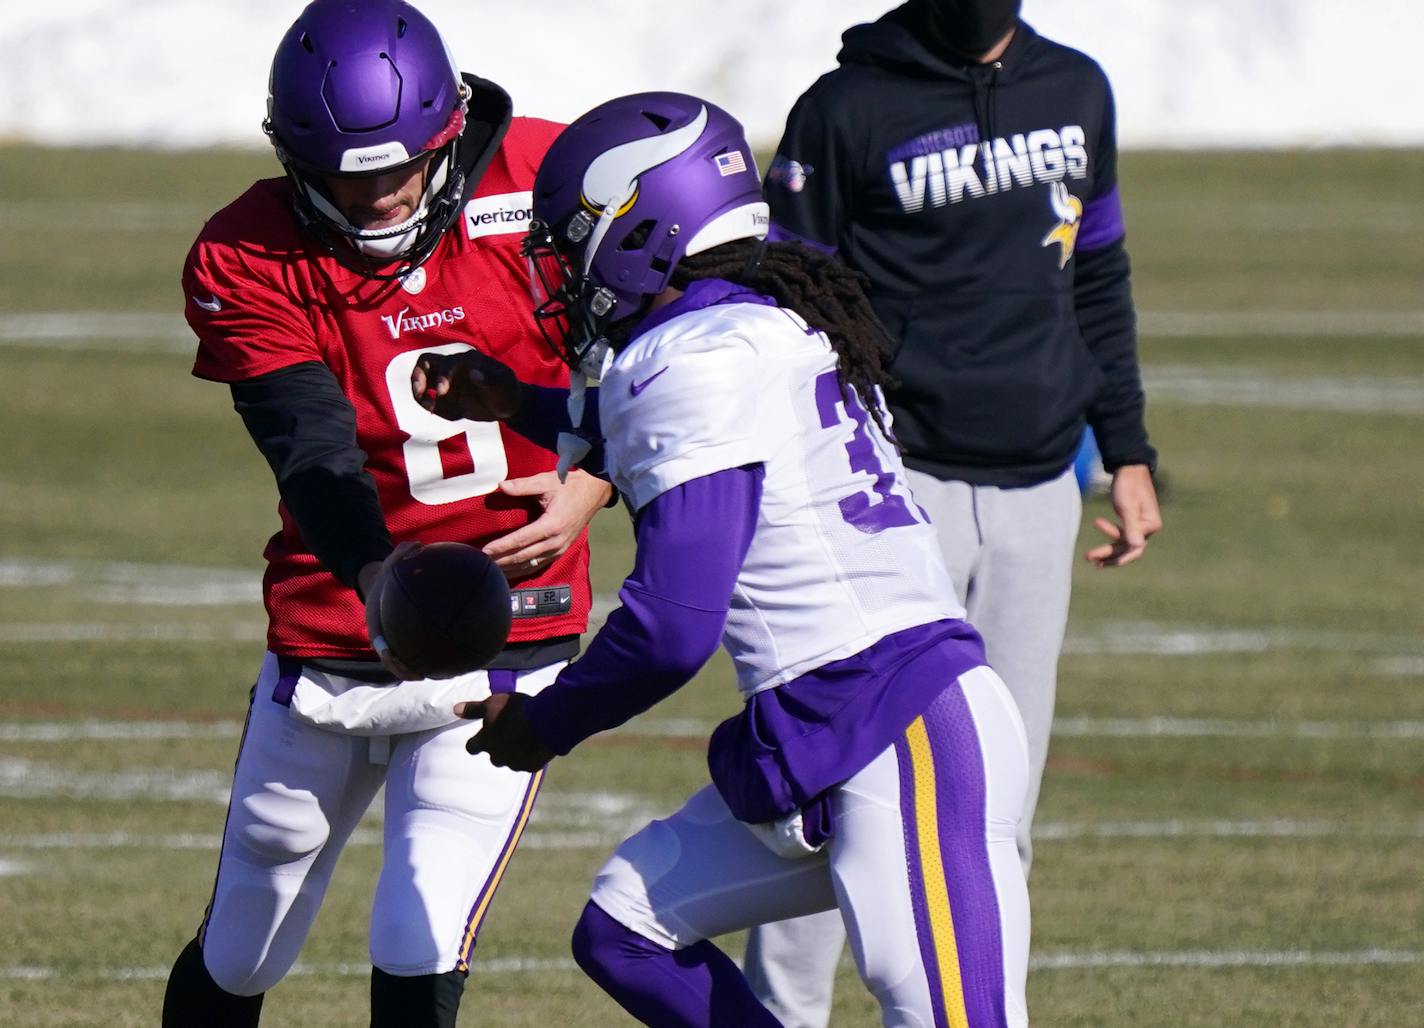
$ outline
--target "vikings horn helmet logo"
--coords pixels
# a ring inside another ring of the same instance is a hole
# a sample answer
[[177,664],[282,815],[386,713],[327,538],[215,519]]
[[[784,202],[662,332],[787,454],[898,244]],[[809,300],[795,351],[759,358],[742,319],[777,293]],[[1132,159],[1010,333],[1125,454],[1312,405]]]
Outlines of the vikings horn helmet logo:
[[1070,193],[1066,185],[1061,181],[1050,183],[1050,200],[1052,209],[1059,222],[1044,237],[1040,245],[1047,247],[1055,243],[1060,245],[1059,268],[1063,270],[1073,255],[1080,227],[1083,208],[1082,201]]
[[704,105],[691,123],[669,133],[634,140],[612,148],[601,154],[590,163],[583,176],[580,203],[599,218],[584,252],[585,275],[591,268],[602,240],[613,220],[628,212],[637,201],[639,177],[646,172],[684,153],[698,141],[707,125],[707,111]]

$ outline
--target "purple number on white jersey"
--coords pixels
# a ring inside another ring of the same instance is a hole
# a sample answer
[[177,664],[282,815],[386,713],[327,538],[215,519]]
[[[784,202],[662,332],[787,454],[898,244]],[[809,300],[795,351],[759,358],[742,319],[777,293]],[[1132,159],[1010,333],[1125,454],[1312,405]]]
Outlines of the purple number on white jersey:
[[853,390],[843,395],[836,370],[830,370],[818,375],[816,382],[816,399],[822,428],[831,428],[842,421],[838,407],[843,407],[855,425],[855,430],[846,447],[851,469],[874,476],[873,490],[876,500],[862,491],[840,499],[839,505],[843,519],[858,530],[871,535],[892,528],[913,525],[918,522],[905,499],[893,491],[896,480],[895,473],[881,466],[870,433],[870,418]]

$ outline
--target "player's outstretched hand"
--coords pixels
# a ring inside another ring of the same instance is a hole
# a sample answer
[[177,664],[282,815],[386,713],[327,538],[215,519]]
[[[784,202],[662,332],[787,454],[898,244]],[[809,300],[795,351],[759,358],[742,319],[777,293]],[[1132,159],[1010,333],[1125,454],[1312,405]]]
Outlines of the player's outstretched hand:
[[465,744],[470,754],[486,753],[495,766],[531,773],[545,766],[554,756],[534,735],[524,710],[528,697],[518,693],[497,693],[482,701],[463,702],[454,705],[454,713],[460,718],[469,720],[484,719],[481,730]]
[[575,468],[562,484],[553,471],[501,482],[498,487],[500,494],[510,497],[536,498],[543,511],[535,520],[485,545],[482,549],[512,581],[529,577],[568,549],[599,510],[607,504],[612,492],[609,483]]
[[1084,558],[1099,567],[1115,567],[1129,564],[1142,556],[1152,535],[1162,529],[1162,519],[1150,471],[1146,465],[1128,465],[1118,469],[1113,476],[1111,499],[1120,524],[1098,517],[1093,523],[1110,542],[1088,550]]
[[403,558],[421,549],[420,543],[404,542],[397,545],[384,561],[367,563],[358,574],[361,595],[365,597],[365,615],[369,638],[378,657],[387,670],[401,680],[413,680],[421,677],[408,669],[396,658],[384,640],[380,620],[381,593],[389,580],[391,568]]
[[524,386],[509,367],[496,359],[472,350],[453,354],[424,353],[419,357],[411,374],[411,387],[414,398],[427,410],[449,420],[508,421],[517,416],[524,404]]

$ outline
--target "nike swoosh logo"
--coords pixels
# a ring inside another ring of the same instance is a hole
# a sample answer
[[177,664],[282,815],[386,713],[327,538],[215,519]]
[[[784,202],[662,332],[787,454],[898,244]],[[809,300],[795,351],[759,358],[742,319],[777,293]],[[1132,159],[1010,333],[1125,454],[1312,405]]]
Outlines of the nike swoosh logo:
[[667,371],[669,366],[665,366],[641,383],[635,382],[630,384],[630,396],[637,397],[642,392],[658,378]]
[[211,299],[206,301],[196,296],[192,296],[191,300],[201,308],[211,313],[216,313],[222,309],[222,303],[214,294]]

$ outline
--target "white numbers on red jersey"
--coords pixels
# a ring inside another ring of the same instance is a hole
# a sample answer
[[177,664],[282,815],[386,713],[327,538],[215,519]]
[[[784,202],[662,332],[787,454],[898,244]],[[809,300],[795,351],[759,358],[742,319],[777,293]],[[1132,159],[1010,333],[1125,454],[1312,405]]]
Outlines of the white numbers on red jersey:
[[[444,504],[488,494],[507,477],[509,467],[498,423],[467,420],[450,421],[426,411],[412,396],[409,378],[421,353],[451,354],[472,349],[468,344],[453,343],[410,350],[396,356],[386,367],[386,380],[398,426],[409,437],[402,447],[411,497],[427,505]],[[473,466],[472,470],[447,474],[446,457],[455,466]]]

